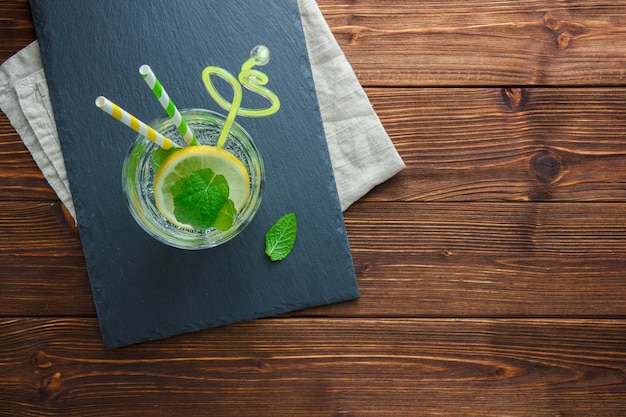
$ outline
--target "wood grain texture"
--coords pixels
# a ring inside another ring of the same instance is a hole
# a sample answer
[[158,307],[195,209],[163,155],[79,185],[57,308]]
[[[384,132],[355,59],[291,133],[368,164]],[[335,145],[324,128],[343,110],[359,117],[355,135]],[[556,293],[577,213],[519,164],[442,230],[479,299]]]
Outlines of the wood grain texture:
[[429,201],[623,201],[626,197],[626,93],[624,88],[410,88],[366,89],[376,111],[407,165],[407,169],[383,187],[366,196],[366,200]]
[[521,2],[507,1],[496,2],[483,0],[429,0],[416,3],[411,0],[362,0],[338,2],[331,0],[319,0],[319,5],[342,49],[355,68],[360,81],[367,86],[435,86],[570,85],[620,85],[624,83],[626,60],[623,52],[626,48],[626,5],[619,2],[609,3],[597,0],[551,1],[538,0]]
[[3,39],[0,43],[0,64],[34,40],[36,37],[28,0],[3,0],[0,9],[0,39]]
[[[624,222],[625,205],[617,204],[567,204],[480,204],[476,203],[442,204],[392,204],[358,207],[346,217],[355,263],[358,267],[362,294],[359,307],[373,315],[400,315],[411,310],[417,315],[448,316],[535,316],[626,315],[624,272],[626,268],[626,226]],[[382,226],[386,233],[377,231]]]
[[117,350],[105,350],[101,346],[94,319],[4,319],[0,321],[0,352],[3,375],[0,382],[0,415],[67,416],[105,415],[112,416],[208,415],[281,416],[400,416],[465,415],[529,416],[529,409],[534,417],[561,415],[617,417],[626,413],[626,406],[618,397],[626,392],[626,327],[622,321],[602,320],[475,320],[296,319],[260,320]]
[[41,171],[38,167],[28,150],[4,113],[0,113],[0,200],[5,199],[11,199],[15,198],[19,199],[56,200],[56,195],[45,179]]

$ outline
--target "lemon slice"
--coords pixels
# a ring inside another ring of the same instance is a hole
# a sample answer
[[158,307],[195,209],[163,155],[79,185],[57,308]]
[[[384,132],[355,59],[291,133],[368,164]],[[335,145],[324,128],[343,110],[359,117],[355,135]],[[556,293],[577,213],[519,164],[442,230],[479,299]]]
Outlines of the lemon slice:
[[242,209],[249,196],[250,186],[249,174],[242,162],[229,152],[218,147],[206,145],[198,145],[184,148],[170,155],[159,168],[154,178],[154,195],[157,208],[166,219],[177,226],[192,230],[192,227],[177,220],[174,213],[174,197],[171,191],[171,186],[179,180],[188,177],[194,172],[198,170],[209,168],[217,175],[222,174],[226,179],[229,186],[229,196],[238,212]]

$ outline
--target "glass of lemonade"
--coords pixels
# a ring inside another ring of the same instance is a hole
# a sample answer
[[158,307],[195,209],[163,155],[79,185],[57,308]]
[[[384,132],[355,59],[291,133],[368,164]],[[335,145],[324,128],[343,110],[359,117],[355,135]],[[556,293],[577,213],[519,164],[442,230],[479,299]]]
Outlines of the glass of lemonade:
[[[250,135],[238,124],[234,122],[222,150],[227,152],[225,160],[234,157],[245,167],[249,181],[249,191],[241,201],[237,202],[237,211],[232,226],[225,230],[212,227],[202,230],[196,230],[189,225],[177,224],[169,220],[161,212],[155,199],[154,183],[156,173],[152,166],[153,151],[160,149],[157,145],[139,134],[128,152],[124,161],[122,172],[122,186],[127,199],[130,212],[135,220],[149,235],[170,246],[185,249],[203,249],[217,246],[237,236],[250,222],[259,208],[264,187],[265,175],[263,161]],[[180,110],[181,115],[195,134],[200,144],[215,147],[225,121],[225,117],[209,110],[197,109]],[[186,146],[174,123],[166,115],[149,123],[150,127],[182,146]],[[219,167],[214,169],[216,174],[220,174]]]

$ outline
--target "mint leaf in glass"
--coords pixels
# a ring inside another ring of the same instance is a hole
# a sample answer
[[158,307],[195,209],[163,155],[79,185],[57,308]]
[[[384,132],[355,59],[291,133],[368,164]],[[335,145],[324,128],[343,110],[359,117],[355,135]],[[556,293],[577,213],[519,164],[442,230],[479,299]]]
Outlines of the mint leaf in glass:
[[287,257],[292,250],[296,239],[297,229],[297,223],[295,213],[292,212],[285,215],[276,221],[276,222],[268,231],[265,236],[266,244],[265,252],[272,261],[279,261]]
[[234,221],[237,211],[235,207],[234,202],[229,198],[220,211],[215,221],[212,226],[216,228],[221,231],[227,231],[232,225]]
[[224,175],[215,175],[210,168],[196,170],[188,177],[180,179],[173,184],[171,190],[174,197],[174,214],[177,220],[182,223],[187,224],[198,230],[205,230],[211,227],[217,219],[220,212],[228,200],[229,192],[229,187]]
[[152,151],[151,156],[150,164],[152,168],[155,173],[157,172],[159,168],[165,160],[168,157],[175,152],[181,149],[181,148],[174,147],[167,150],[160,148],[156,149]]

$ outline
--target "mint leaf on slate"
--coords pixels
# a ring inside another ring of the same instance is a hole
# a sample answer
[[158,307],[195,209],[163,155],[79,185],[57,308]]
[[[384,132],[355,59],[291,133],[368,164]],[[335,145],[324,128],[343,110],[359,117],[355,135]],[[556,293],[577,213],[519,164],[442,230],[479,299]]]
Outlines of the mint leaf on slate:
[[195,171],[188,177],[179,180],[173,184],[171,190],[174,197],[174,213],[178,221],[189,225],[198,230],[204,230],[210,228],[217,219],[220,212],[228,200],[229,192],[229,187],[224,175],[215,175],[211,169],[207,168]]
[[272,261],[278,261],[287,257],[292,250],[296,239],[297,229],[297,223],[295,213],[292,212],[285,215],[276,221],[276,222],[268,231],[265,236],[266,242],[266,247],[265,252]]

